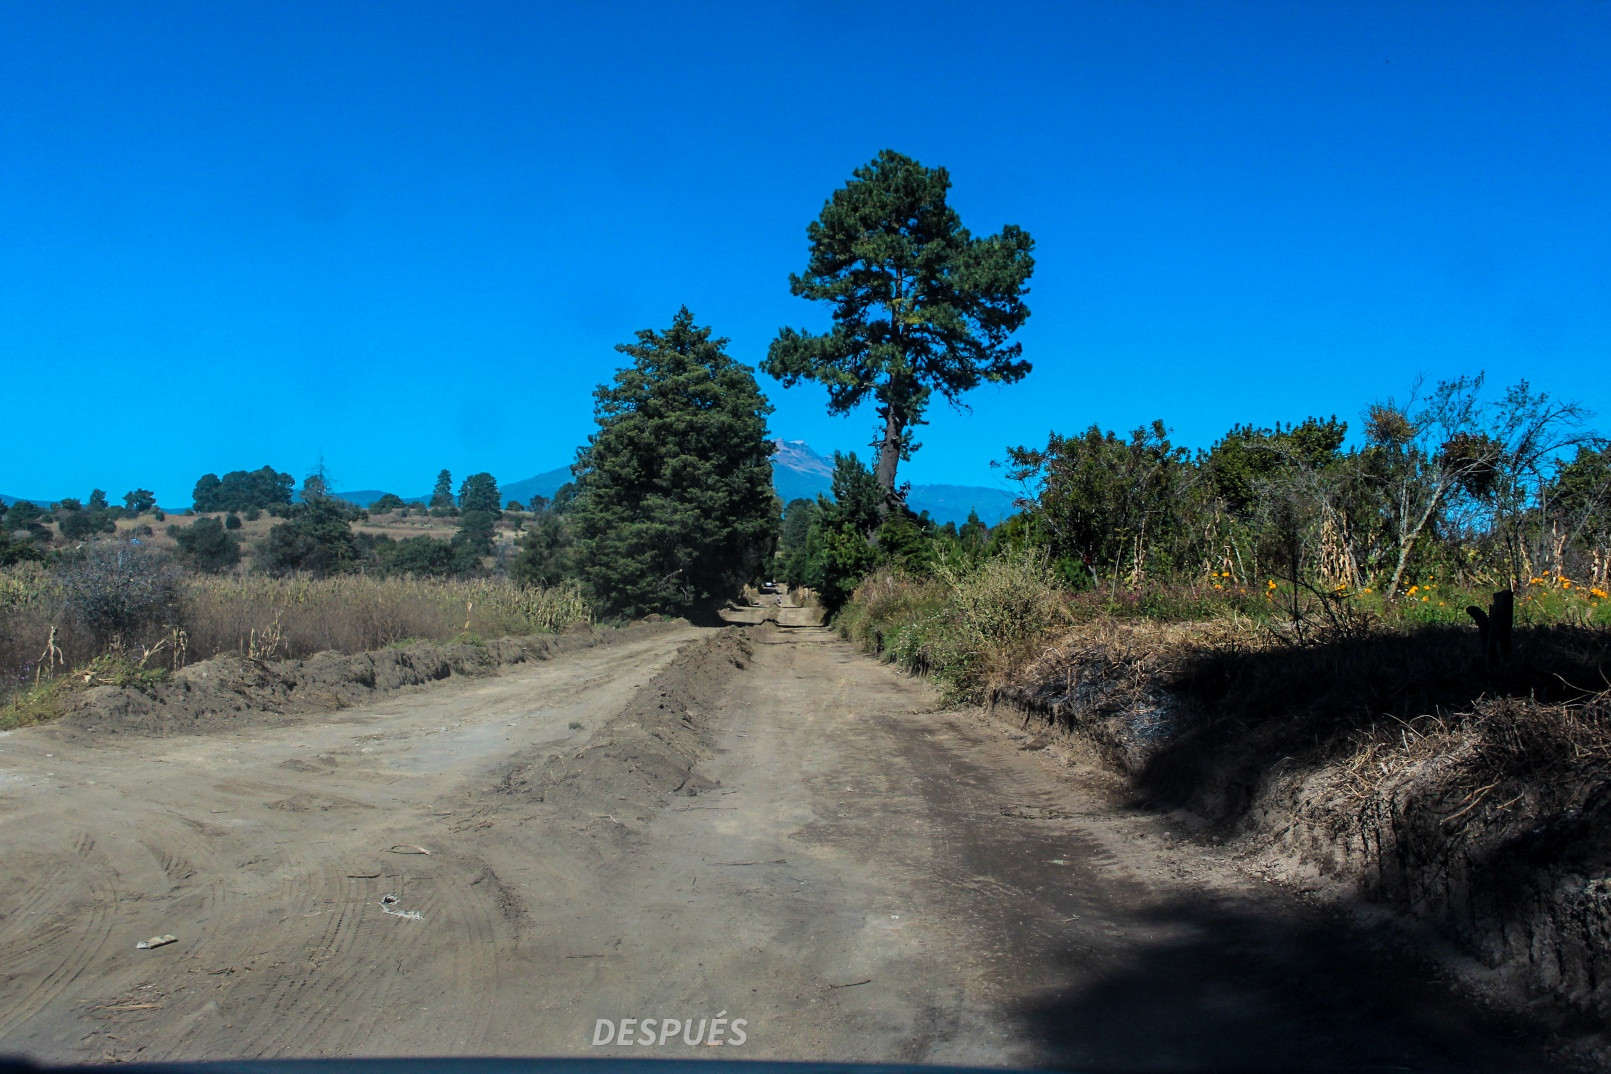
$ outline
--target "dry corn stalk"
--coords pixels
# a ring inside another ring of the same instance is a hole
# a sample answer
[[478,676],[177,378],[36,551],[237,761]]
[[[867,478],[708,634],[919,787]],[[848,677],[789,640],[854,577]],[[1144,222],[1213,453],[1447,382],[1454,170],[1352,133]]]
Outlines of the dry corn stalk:
[[36,667],[35,686],[40,683],[42,675],[46,678],[54,678],[58,667],[65,667],[65,657],[57,644],[58,628],[53,624],[50,629],[46,648],[41,655],[39,663]]

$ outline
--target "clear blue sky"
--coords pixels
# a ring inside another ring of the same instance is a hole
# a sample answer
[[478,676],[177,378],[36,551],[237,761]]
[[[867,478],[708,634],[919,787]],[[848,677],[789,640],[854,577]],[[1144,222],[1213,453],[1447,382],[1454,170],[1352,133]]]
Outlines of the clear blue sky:
[[[831,191],[884,146],[951,169],[954,204],[976,234],[1016,222],[1037,239],[1030,319],[1020,336],[1035,372],[1018,386],[976,392],[969,416],[937,407],[905,479],[993,484],[1004,447],[1096,423],[1123,429],[1162,416],[1183,443],[1204,447],[1229,425],[1335,412],[1354,423],[1364,404],[1429,378],[1480,370],[1583,401],[1611,425],[1611,3],[1560,2],[879,4],[107,3],[10,0],[0,8],[0,361],[5,366],[0,492],[51,497],[144,486],[183,506],[199,473],[269,464],[302,475],[322,453],[341,486],[424,492],[440,467],[516,480],[569,461],[591,427],[591,389],[619,364],[612,347],[687,305],[753,365],[780,324],[824,328],[828,313],[788,294],[787,275],[805,264],[805,229]],[[823,449],[863,447],[873,434],[871,417],[828,418],[821,389],[762,381],[777,405],[773,431]]]

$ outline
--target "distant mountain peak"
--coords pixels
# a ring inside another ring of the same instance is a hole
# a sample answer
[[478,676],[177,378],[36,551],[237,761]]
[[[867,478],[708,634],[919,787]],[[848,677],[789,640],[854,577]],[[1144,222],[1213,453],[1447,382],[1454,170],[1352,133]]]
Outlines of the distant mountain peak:
[[[928,511],[937,522],[963,522],[973,510],[989,525],[994,525],[1015,510],[1013,495],[1003,490],[983,487],[937,484],[933,485],[913,485],[907,496],[907,505],[914,511]],[[813,499],[819,494],[829,494],[833,472],[833,461],[810,447],[805,441],[776,438],[773,460],[773,484],[780,498],[786,503],[796,499]]]
[[813,474],[831,477],[833,469],[833,463],[831,459],[816,452],[803,440],[787,441],[775,438],[772,442],[775,448],[773,459],[773,467],[781,467],[803,474]]

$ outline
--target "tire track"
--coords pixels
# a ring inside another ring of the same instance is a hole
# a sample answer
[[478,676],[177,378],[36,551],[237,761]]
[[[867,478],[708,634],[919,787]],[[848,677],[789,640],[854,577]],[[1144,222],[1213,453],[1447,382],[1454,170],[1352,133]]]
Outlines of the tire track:
[[88,832],[79,832],[73,840],[71,856],[62,855],[41,879],[24,892],[18,903],[31,909],[6,915],[8,926],[20,916],[48,917],[41,926],[0,929],[0,949],[5,952],[6,985],[21,981],[21,989],[6,997],[0,1016],[0,1039],[6,1038],[60,996],[101,954],[111,935],[111,909],[117,900],[104,858],[96,854],[96,839]]

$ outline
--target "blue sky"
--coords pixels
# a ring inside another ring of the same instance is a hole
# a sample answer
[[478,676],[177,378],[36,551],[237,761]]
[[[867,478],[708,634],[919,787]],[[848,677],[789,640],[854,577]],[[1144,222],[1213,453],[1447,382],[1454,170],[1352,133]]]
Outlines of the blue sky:
[[[0,492],[51,497],[144,486],[181,506],[199,473],[270,464],[302,475],[322,454],[341,486],[423,492],[439,467],[515,480],[568,462],[591,428],[591,390],[620,363],[612,346],[688,307],[753,365],[781,324],[824,328],[828,313],[788,294],[787,275],[805,265],[805,228],[833,189],[884,146],[951,169],[954,204],[976,234],[1015,222],[1037,239],[1030,320],[1019,336],[1036,369],[1021,385],[979,390],[965,416],[938,406],[903,479],[995,484],[1004,447],[1095,423],[1125,429],[1161,416],[1185,444],[1205,446],[1230,425],[1335,413],[1352,421],[1371,399],[1406,392],[1412,381],[1485,369],[1496,384],[1521,378],[1611,415],[1611,3],[1101,3],[1011,4],[73,3],[13,0],[0,7],[0,346],[6,438]],[[775,401],[774,432],[824,449],[864,447],[872,417],[828,418],[821,389],[762,383]]]

